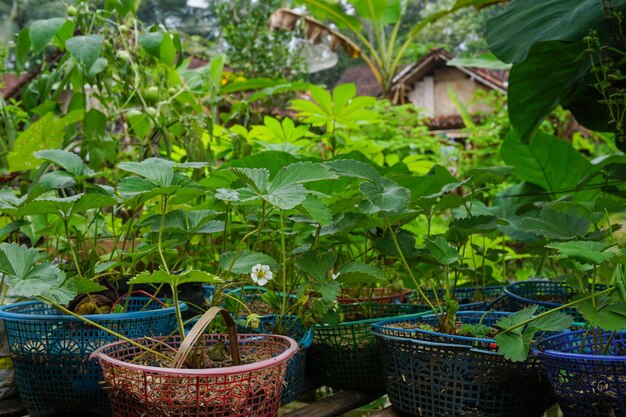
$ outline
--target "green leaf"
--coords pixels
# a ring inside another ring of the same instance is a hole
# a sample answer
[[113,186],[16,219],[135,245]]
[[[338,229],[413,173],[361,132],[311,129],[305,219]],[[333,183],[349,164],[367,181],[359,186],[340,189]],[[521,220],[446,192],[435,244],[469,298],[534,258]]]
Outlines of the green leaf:
[[565,313],[561,311],[555,311],[557,312],[552,312],[548,315],[538,318],[528,325],[534,330],[542,332],[555,332],[562,331],[571,327],[574,321],[572,317]]
[[[170,231],[181,232],[187,234],[209,234],[224,231],[224,222],[212,220],[218,212],[210,210],[184,210],[178,209],[166,213],[163,223],[163,231]],[[158,232],[161,225],[161,215],[156,215],[143,223],[152,225],[152,231]]]
[[337,255],[336,253],[331,251],[319,254],[313,251],[308,251],[296,259],[296,264],[301,271],[310,276],[320,283],[328,281],[330,271],[336,261]]
[[89,69],[87,76],[88,79],[93,79],[93,77],[100,73],[104,71],[108,65],[108,61],[106,58],[100,57],[99,57]]
[[258,195],[263,195],[266,191],[268,186],[270,171],[264,168],[230,168],[230,170]]
[[56,120],[51,112],[47,113],[19,134],[14,144],[13,149],[8,156],[10,171],[16,171],[29,170],[38,167],[43,161],[40,159],[33,157],[33,153],[40,150],[51,149],[56,149],[62,146],[65,135],[65,128],[70,125],[83,119],[83,112],[79,110],[69,112],[66,116]]
[[564,212],[555,210],[550,208],[544,208],[541,212],[539,218],[529,217],[524,217],[521,222],[525,231],[550,239],[570,240],[579,237],[584,236],[591,224],[587,219]]
[[303,208],[310,217],[316,222],[320,225],[331,225],[333,221],[332,213],[328,206],[322,201],[318,198],[312,195],[308,195],[305,200],[301,203]]
[[66,304],[76,296],[76,286],[73,280],[67,279],[65,273],[52,263],[36,263],[41,257],[35,249],[13,243],[1,243],[0,248],[0,272],[6,275],[8,284],[15,295],[28,298],[41,297],[46,297],[60,304]]
[[454,219],[450,224],[449,228],[445,235],[447,240],[462,244],[471,234],[488,233],[496,229],[497,223],[497,218],[493,216],[480,215],[471,217]]
[[94,174],[94,171],[85,165],[82,159],[74,153],[63,150],[58,150],[44,150],[35,152],[34,155],[38,158],[51,162],[61,167],[70,174],[75,177],[90,176]]
[[510,333],[500,333],[495,338],[499,353],[503,355],[507,359],[513,362],[519,362],[523,361],[527,358],[530,345],[534,336],[533,332],[514,333],[508,332]]
[[150,131],[152,127],[150,117],[145,113],[132,113],[128,112],[127,119],[131,127],[136,135],[141,138],[145,138]]
[[160,46],[159,51],[159,57],[166,65],[170,66],[174,66],[176,62],[176,55],[177,51],[171,36],[169,33],[164,33]]
[[155,271],[144,271],[139,274],[128,281],[128,285],[147,284],[164,284],[175,285],[176,281],[175,275],[167,273],[166,271],[160,269]]
[[457,56],[447,62],[446,66],[451,66],[465,68],[478,68],[494,70],[507,70],[511,68],[511,65],[500,61],[496,56],[491,53],[487,53],[472,57]]
[[508,109],[510,122],[523,141],[527,143],[538,127],[559,103],[563,102],[574,86],[581,83],[591,66],[591,61],[585,53],[586,47],[583,42],[569,43],[553,41],[535,44],[530,50],[526,59],[522,62],[514,65],[510,72],[508,94]]
[[294,208],[305,201],[307,194],[306,189],[300,184],[298,183],[294,184],[288,184],[272,190],[261,197],[271,204],[283,210],[289,210]]
[[76,292],[78,294],[82,294],[93,293],[103,291],[108,288],[100,284],[89,279],[77,277],[75,278]]
[[350,159],[341,159],[327,162],[324,164],[329,167],[342,176],[365,179],[374,182],[379,182],[380,176],[376,170],[366,163]]
[[284,186],[299,183],[303,183],[315,181],[334,179],[339,178],[336,174],[323,165],[318,163],[306,162],[298,162],[300,163],[289,164],[279,171],[272,181],[269,189],[270,193],[274,190]]
[[[501,329],[505,330],[523,322],[531,318],[538,309],[538,305],[531,305],[510,315],[508,315],[502,318],[495,323],[495,326]],[[512,331],[518,334],[522,332],[522,328],[518,327],[517,329]]]
[[80,35],[67,40],[65,44],[67,49],[75,60],[87,71],[91,69],[99,56],[102,45],[104,41],[104,37],[101,35],[95,35],[91,34],[86,36]]
[[583,301],[577,305],[584,318],[591,326],[598,327],[607,331],[623,331],[626,327],[626,302],[617,302],[607,295],[604,295],[596,298],[595,307],[592,300]]
[[73,213],[80,213],[84,212],[88,210],[97,209],[101,209],[101,208],[115,205],[118,202],[116,198],[106,195],[94,193],[84,193],[80,199],[76,201],[72,209]]
[[[514,362],[523,361],[527,358],[530,346],[537,332],[555,331],[562,331],[572,326],[573,318],[564,313],[558,311],[542,317],[539,317],[527,324],[525,328],[521,326],[511,331],[498,334],[495,338],[499,351],[505,358]],[[533,305],[508,316],[504,317],[494,324],[504,330],[520,324],[530,319],[538,308],[538,305]]]
[[511,174],[514,170],[514,167],[505,165],[498,166],[481,168],[473,168],[469,170],[468,175],[471,176],[473,185],[476,187],[486,184],[499,184],[505,181]]
[[350,285],[357,284],[366,284],[372,286],[379,283],[385,283],[387,281],[383,273],[377,268],[371,265],[352,262],[344,265],[339,270],[339,275],[336,279],[341,283]]
[[460,256],[454,247],[449,244],[444,237],[440,236],[436,236],[427,243],[427,248],[439,264],[444,265],[450,265],[456,262],[460,259]]
[[362,182],[360,185],[360,190],[373,205],[380,211],[391,213],[397,213],[406,209],[410,200],[410,192],[407,188],[402,187],[395,182],[386,178],[381,178],[376,183],[372,182]]
[[49,190],[67,188],[74,186],[76,182],[75,178],[69,173],[64,171],[53,171],[45,174],[37,181],[37,186],[44,190]]
[[174,162],[160,158],[150,158],[140,162],[123,162],[118,164],[118,168],[122,170],[136,174],[155,185],[159,187],[165,187],[173,184],[174,176]]
[[556,249],[560,254],[553,257],[557,259],[571,259],[583,263],[598,265],[611,260],[616,257],[622,255],[619,246],[601,242],[587,241],[572,241],[568,242],[553,243],[546,245],[547,248]]
[[160,59],[161,44],[164,36],[164,32],[151,32],[149,33],[144,33],[139,36],[139,41],[142,48],[152,56],[158,59]]
[[224,188],[218,188],[215,193],[214,198],[226,202],[233,202],[240,201],[240,197],[238,192],[235,190]]
[[356,33],[361,31],[362,25],[358,18],[345,13],[339,3],[332,2],[325,0],[301,0],[301,1],[313,15],[321,19],[328,19],[341,28],[346,28]]
[[[243,251],[239,252],[233,265],[231,272],[238,274],[250,274],[253,266],[258,264],[269,265],[271,269],[275,271],[278,269],[278,265],[274,259],[268,255],[259,252]],[[220,268],[224,271],[228,270],[235,256],[236,252],[228,252],[221,255],[220,260]]]
[[339,283],[335,281],[327,281],[314,289],[322,296],[323,301],[328,303],[333,302],[337,298],[341,291],[341,288]]
[[41,52],[50,42],[61,28],[66,22],[66,18],[51,18],[51,19],[35,21],[30,27],[29,35],[33,50],[36,53]]
[[355,8],[359,16],[378,24],[388,24],[397,22],[402,16],[402,5],[400,0],[350,0],[350,2]]
[[538,133],[529,144],[523,144],[520,139],[515,133],[511,132],[504,141],[500,150],[501,157],[507,164],[515,167],[515,173],[519,178],[537,185],[550,192],[572,191],[580,180],[592,170],[591,163],[575,150],[570,143],[547,134]]
[[220,278],[210,273],[199,270],[193,269],[189,269],[182,273],[176,275],[177,280],[176,284],[179,285],[189,283],[197,283],[218,284],[223,282]]
[[26,62],[27,62],[31,46],[30,33],[30,28],[25,28],[21,30],[17,38],[16,43],[15,56],[17,69],[21,71],[24,67]]
[[[570,0],[512,0],[504,12],[488,21],[487,30],[487,42],[490,50],[500,59],[505,62],[515,63],[522,62],[533,45],[542,41],[575,41],[580,40],[587,35],[591,29],[601,32],[607,32],[612,29],[607,23],[602,1],[592,0],[578,0],[574,2]],[[624,10],[626,6],[626,0],[614,0],[611,5],[617,10]],[[554,59],[550,59],[547,64]]]

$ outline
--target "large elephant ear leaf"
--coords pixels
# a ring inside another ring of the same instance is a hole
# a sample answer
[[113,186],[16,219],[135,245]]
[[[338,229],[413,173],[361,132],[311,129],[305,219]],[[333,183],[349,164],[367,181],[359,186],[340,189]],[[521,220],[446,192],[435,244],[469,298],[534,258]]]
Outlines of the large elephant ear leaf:
[[582,42],[568,43],[556,41],[538,43],[533,45],[524,61],[512,67],[509,78],[508,101],[509,116],[511,123],[524,142],[528,142],[537,128],[559,103],[563,102],[568,95],[580,85],[591,66],[591,61],[585,53],[585,46]]
[[[602,1],[594,0],[579,0],[574,2],[570,0],[512,0],[504,12],[488,21],[487,30],[487,42],[491,51],[503,62],[516,63],[524,61],[529,51],[534,44],[543,41],[577,41],[588,35],[589,31],[593,29],[599,32],[605,32],[610,30],[610,26],[606,20],[606,16]],[[615,0],[611,2],[616,10],[623,10],[626,6],[626,0]],[[553,58],[548,61],[558,61],[558,58]]]

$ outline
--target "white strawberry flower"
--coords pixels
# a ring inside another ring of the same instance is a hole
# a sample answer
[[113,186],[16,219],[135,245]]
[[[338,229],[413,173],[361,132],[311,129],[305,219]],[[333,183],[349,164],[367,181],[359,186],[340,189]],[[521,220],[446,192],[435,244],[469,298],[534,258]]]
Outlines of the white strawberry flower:
[[335,274],[331,274],[332,280],[336,280],[340,275],[340,272],[339,272]]
[[263,286],[267,284],[273,278],[273,274],[270,270],[270,265],[265,265],[257,264],[252,267],[251,276],[253,282],[259,286]]

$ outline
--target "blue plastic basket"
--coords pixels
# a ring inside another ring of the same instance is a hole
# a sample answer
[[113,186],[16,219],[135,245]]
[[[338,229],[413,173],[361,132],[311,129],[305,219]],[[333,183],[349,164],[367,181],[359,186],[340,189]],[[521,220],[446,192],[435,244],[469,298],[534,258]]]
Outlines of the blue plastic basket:
[[[98,382],[103,379],[98,362],[89,360],[89,355],[97,348],[118,339],[103,331],[93,327],[72,316],[60,314],[54,307],[35,301],[27,301],[0,307],[0,318],[4,323],[14,363],[19,395],[30,415],[34,417],[43,417],[59,415],[95,415],[105,417],[110,416],[110,403]],[[174,307],[164,308],[152,301],[144,311],[140,311],[147,302],[148,297],[131,297],[127,312],[121,313],[84,316],[95,322],[131,338],[168,335],[176,326]],[[186,309],[184,303],[181,308]]]
[[[382,366],[386,388],[391,403],[401,415],[449,417],[467,416],[478,417],[541,417],[547,408],[555,402],[549,383],[544,375],[537,356],[530,356],[525,362],[510,362],[499,354],[494,340],[446,334],[415,328],[405,328],[393,327],[399,323],[413,324],[420,323],[434,325],[438,323],[435,315],[417,315],[408,317],[384,320],[372,325],[372,329],[380,345]],[[490,326],[509,313],[459,312],[456,317],[463,323],[472,324],[481,323]]]
[[626,331],[618,332],[613,335],[609,332],[599,335],[596,344],[601,337],[603,345],[610,344],[606,355],[594,355],[594,337],[584,329],[560,334],[548,337],[539,342],[536,349],[558,399],[561,409],[566,417],[609,417],[626,416]]
[[[281,398],[281,404],[285,405],[297,399],[303,391],[305,380],[305,374],[306,352],[313,342],[314,334],[314,327],[306,329],[297,316],[287,316],[283,318],[283,325],[290,328],[289,332],[283,335],[288,336],[297,341],[299,347],[298,351],[293,357],[288,360],[286,365],[285,386]],[[253,329],[243,326],[238,326],[238,332],[247,333],[274,333],[277,317],[273,315],[269,315],[261,317],[261,324],[257,329]]]
[[[509,300],[511,311],[518,311],[530,305],[539,305],[538,313],[560,306],[570,301],[571,297],[575,295],[575,291],[567,282],[557,282],[541,280],[530,280],[513,283],[504,288],[504,292]],[[584,322],[584,319],[576,307],[572,307],[561,310],[573,317],[575,322]],[[604,285],[596,285],[596,290],[602,290],[607,287]],[[549,301],[541,299],[549,297]]]
[[[460,311],[483,311],[491,309],[493,305],[502,299],[504,286],[489,286],[487,287],[457,287],[455,290],[455,296],[459,304]],[[406,299],[410,302],[422,303],[423,301],[417,292],[413,291]],[[435,299],[433,291],[429,289],[424,291],[431,301]],[[445,292],[438,289],[437,294],[442,301]]]
[[338,327],[332,327],[328,325],[316,325],[313,345],[310,354],[312,367],[317,383],[335,388],[356,390],[368,392],[383,393],[385,385],[382,376],[379,351],[376,343],[376,339],[370,330],[370,325],[386,317],[394,317],[431,311],[426,306],[410,304],[400,304],[358,303],[360,304],[341,305],[341,311],[344,316],[344,322],[340,323]]

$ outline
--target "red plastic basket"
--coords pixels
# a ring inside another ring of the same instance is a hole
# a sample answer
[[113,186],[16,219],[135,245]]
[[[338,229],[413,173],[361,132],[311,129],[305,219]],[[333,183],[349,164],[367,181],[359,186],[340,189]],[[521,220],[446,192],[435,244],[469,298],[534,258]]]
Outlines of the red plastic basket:
[[[237,335],[239,351],[242,358],[251,355],[270,355],[268,359],[249,364],[222,368],[194,369],[165,368],[141,365],[130,361],[145,352],[125,341],[109,344],[95,351],[91,356],[98,359],[102,368],[105,384],[111,403],[113,417],[181,417],[185,416],[206,417],[272,417],[278,414],[285,375],[286,361],[298,351],[298,345],[294,340],[285,336],[256,334]],[[177,349],[181,343],[179,336],[168,339],[137,339],[140,343],[154,350],[165,351],[165,344]],[[223,343],[228,347],[231,339],[228,335],[214,334],[202,334],[194,347],[205,348],[216,343]]]

